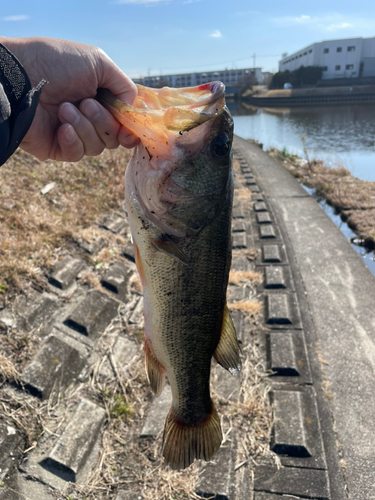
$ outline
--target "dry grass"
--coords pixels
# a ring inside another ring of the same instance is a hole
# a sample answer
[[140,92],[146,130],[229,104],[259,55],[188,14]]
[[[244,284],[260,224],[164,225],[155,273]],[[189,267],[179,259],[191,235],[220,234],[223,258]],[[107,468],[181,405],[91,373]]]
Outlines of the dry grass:
[[[130,156],[128,150],[121,149],[114,151],[107,151],[97,158],[86,158],[77,163],[51,162],[40,162],[20,149],[1,167],[0,175],[0,292],[9,293],[24,288],[25,282],[31,279],[38,280],[45,269],[53,259],[55,250],[81,236],[81,232],[93,224],[98,217],[109,210],[119,210],[123,199],[123,178],[126,166]],[[41,194],[41,188],[54,181],[56,186],[45,195]]]
[[239,201],[250,201],[251,199],[251,193],[249,189],[247,188],[236,188],[238,189],[234,189],[234,198]]
[[232,284],[237,285],[241,283],[244,283],[250,280],[251,281],[257,283],[261,283],[263,280],[263,276],[261,273],[249,271],[230,271],[229,278],[229,283]]
[[263,308],[262,303],[257,300],[242,300],[244,301],[240,301],[232,303],[228,303],[228,308],[231,310],[239,310],[247,314],[248,315],[255,317],[259,315]]
[[272,148],[268,153],[277,159],[302,183],[308,187],[315,189],[318,197],[324,199],[334,208],[344,221],[348,223],[349,227],[363,240],[364,245],[371,249],[375,248],[375,182],[365,181],[352,176],[348,170],[339,165],[335,168],[326,167],[323,160],[312,160],[308,163],[304,163],[300,158],[295,159],[283,156],[277,149]]
[[0,384],[6,381],[17,381],[19,378],[19,374],[15,366],[12,361],[8,358],[1,354],[0,355]]

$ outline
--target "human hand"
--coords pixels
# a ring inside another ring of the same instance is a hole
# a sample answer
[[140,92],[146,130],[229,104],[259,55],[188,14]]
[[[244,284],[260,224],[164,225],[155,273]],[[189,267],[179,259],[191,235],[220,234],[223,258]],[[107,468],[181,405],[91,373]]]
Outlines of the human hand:
[[42,79],[49,81],[42,90],[34,119],[19,147],[41,160],[49,159],[67,161],[79,161],[84,155],[91,156],[99,155],[105,148],[114,149],[120,145],[130,148],[135,146],[140,141],[115,120],[113,116],[93,98],[99,87],[107,88],[117,97],[124,102],[132,105],[137,92],[134,84],[100,48],[75,42],[49,38],[22,38],[16,39],[0,37],[0,41],[17,57],[25,69],[34,88]]

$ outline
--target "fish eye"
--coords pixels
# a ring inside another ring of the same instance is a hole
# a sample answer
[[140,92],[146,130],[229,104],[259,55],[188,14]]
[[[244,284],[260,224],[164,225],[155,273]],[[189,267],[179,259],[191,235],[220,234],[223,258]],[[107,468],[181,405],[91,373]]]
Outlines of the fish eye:
[[227,135],[225,133],[218,136],[213,140],[211,144],[214,155],[218,157],[223,157],[229,152],[230,148],[230,141]]

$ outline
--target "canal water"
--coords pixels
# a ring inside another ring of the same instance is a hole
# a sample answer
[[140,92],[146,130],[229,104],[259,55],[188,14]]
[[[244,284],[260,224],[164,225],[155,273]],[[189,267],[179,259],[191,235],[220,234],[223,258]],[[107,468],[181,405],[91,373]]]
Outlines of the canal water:
[[331,106],[281,109],[270,109],[247,107],[238,103],[228,103],[234,119],[235,133],[244,138],[251,138],[263,143],[265,150],[272,146],[281,149],[285,148],[291,153],[304,157],[303,146],[301,136],[306,135],[306,146],[310,158],[314,157],[325,160],[328,165],[335,166],[339,164],[351,171],[352,175],[365,180],[375,181],[375,104],[366,104],[342,106]]
[[[305,145],[310,158],[324,159],[327,165],[334,166],[341,165],[351,171],[352,175],[365,180],[375,181],[375,104],[367,104],[343,106],[333,106],[279,109],[268,109],[243,106],[239,103],[229,102],[228,106],[234,119],[235,133],[241,137],[254,139],[262,143],[264,151],[273,146],[279,149],[286,148],[288,152],[304,158],[303,144],[300,136],[306,135]],[[340,218],[324,200],[317,199],[314,191],[305,187],[306,191],[315,197],[332,221],[337,225],[348,240],[355,239],[356,235]],[[374,252],[368,252],[362,247],[352,242],[353,247],[373,274],[375,275],[375,262]]]

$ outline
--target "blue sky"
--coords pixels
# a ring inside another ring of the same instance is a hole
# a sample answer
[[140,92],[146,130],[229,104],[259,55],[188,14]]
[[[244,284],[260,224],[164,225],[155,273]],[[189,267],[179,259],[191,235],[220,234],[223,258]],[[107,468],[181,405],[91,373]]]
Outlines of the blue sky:
[[355,2],[344,0],[316,0],[310,3],[293,0],[268,0],[263,3],[238,0],[43,0],[8,2],[0,0],[0,34],[4,36],[47,36],[73,40],[99,46],[131,77],[182,72],[199,71],[252,66],[254,52],[256,56],[256,65],[267,71],[276,71],[282,52],[290,53],[314,42],[328,39],[375,36],[375,2],[366,0]]

